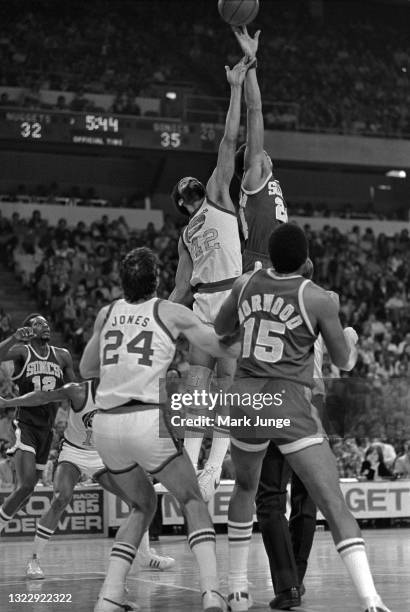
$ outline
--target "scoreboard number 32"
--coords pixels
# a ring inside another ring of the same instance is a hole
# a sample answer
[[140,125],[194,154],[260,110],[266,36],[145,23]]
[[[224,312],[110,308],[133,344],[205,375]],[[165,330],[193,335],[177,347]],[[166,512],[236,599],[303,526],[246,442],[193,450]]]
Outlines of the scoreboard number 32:
[[42,138],[42,127],[40,123],[36,122],[25,121],[20,124],[20,133],[23,138],[27,138],[40,139]]

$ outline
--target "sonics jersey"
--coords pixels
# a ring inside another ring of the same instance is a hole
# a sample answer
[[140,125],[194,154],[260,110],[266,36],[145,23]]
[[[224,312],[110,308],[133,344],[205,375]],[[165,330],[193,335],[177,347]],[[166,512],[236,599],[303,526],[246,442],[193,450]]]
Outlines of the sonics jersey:
[[310,281],[298,275],[283,277],[276,276],[272,269],[255,271],[244,286],[238,300],[238,310],[241,333],[241,355],[238,362],[237,377],[265,377],[291,380],[309,387],[313,387],[314,361],[314,344],[317,336],[312,327],[307,315],[303,300],[303,290]]
[[200,286],[204,289],[208,286],[216,287],[224,282],[229,289],[234,279],[242,274],[242,261],[238,222],[236,214],[220,207],[205,198],[203,203],[191,218],[182,235],[183,242],[191,257],[193,265],[191,284],[193,288]]
[[[158,306],[161,301],[156,297],[141,303],[130,303],[123,299],[112,302],[100,334],[100,381],[96,395],[97,408],[105,410],[133,402],[152,404],[158,404],[160,400],[160,381],[165,381],[167,370],[173,359],[175,352],[175,340],[158,316]],[[161,395],[161,400],[166,399]]]
[[[242,231],[246,240],[246,244],[245,251],[256,255],[260,255],[259,259],[269,258],[269,239],[272,232],[278,224],[288,222],[287,209],[279,182],[270,174],[260,188],[254,191],[250,191],[241,186],[240,199],[240,207],[239,211],[242,227]],[[249,271],[244,268],[244,272]]]
[[72,405],[70,409],[67,426],[64,433],[64,439],[71,445],[86,450],[96,450],[92,438],[91,419],[92,415],[97,409],[95,402],[95,381],[89,380],[81,384],[86,385],[86,395],[84,403],[81,408],[76,410]]
[[[55,351],[55,347],[48,345],[48,351],[46,356],[39,356],[31,345],[27,343],[27,358],[21,370],[13,373],[12,380],[17,384],[19,391],[19,396],[34,391],[51,391],[61,387],[64,383],[62,370]],[[39,428],[45,428],[50,429],[53,425],[58,408],[58,404],[54,402],[33,408],[31,407],[18,407],[16,413],[16,418],[19,422]]]

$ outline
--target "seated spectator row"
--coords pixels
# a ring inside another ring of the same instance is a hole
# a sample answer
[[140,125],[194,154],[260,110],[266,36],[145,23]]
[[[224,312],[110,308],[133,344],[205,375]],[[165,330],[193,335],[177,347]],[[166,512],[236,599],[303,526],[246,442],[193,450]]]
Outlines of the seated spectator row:
[[[141,113],[134,97],[159,97],[164,85],[190,82],[187,91],[203,95],[227,97],[223,67],[225,63],[233,64],[239,57],[236,41],[218,15],[215,6],[210,11],[209,0],[179,0],[124,1],[120,3],[92,0],[86,3],[72,0],[54,11],[52,0],[45,0],[32,9],[28,0],[0,6],[2,29],[0,40],[0,85],[24,87],[25,91],[19,103],[32,109],[41,106],[41,90],[48,89],[62,92],[56,107],[74,110],[90,110],[96,107],[86,93],[109,93],[117,95],[110,111],[131,114]],[[360,3],[342,2],[323,3],[322,14],[311,14],[307,2],[278,0],[273,11],[271,2],[263,3],[254,27],[262,27],[259,66],[263,99],[297,106],[298,114],[268,112],[265,117],[267,128],[296,129],[399,136],[410,133],[408,81],[409,60],[408,7],[395,5],[395,11],[389,10],[388,4],[365,1]],[[67,106],[63,92],[77,92]]]

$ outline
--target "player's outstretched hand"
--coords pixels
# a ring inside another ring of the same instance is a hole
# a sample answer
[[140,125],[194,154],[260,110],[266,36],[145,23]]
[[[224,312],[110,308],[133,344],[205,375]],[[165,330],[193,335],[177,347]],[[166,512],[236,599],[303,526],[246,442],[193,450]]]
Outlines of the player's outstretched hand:
[[260,30],[257,31],[252,38],[249,34],[247,30],[246,26],[241,26],[237,27],[233,26],[232,29],[235,35],[244,54],[248,59],[248,61],[255,59],[258,48],[259,42]]
[[240,86],[243,84],[247,71],[249,68],[249,64],[246,63],[246,58],[242,58],[240,62],[239,62],[231,69],[227,66],[225,66],[226,74],[228,82],[232,86]]
[[17,342],[29,342],[34,336],[34,332],[32,328],[30,327],[21,327],[23,328],[18,328],[14,334],[14,338],[15,338]]

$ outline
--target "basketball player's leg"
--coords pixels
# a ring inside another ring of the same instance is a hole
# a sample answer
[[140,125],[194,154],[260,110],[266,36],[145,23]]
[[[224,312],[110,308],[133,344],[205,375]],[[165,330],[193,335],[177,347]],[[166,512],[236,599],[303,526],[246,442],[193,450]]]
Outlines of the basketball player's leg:
[[[175,559],[171,557],[157,554],[150,546],[149,541],[149,533],[147,528],[142,537],[138,549],[138,554],[137,559],[141,567],[146,567],[151,569],[164,570],[169,569],[175,565]],[[128,496],[125,496],[125,492],[117,488],[114,480],[108,470],[104,467],[92,475],[93,479],[107,491],[121,498],[129,507],[131,509],[132,505],[132,501]]]
[[199,566],[200,581],[203,609],[215,612],[222,610],[222,598],[219,592],[219,581],[216,561],[215,532],[207,507],[201,495],[193,465],[185,451],[175,454],[174,452],[161,468],[151,472],[174,496],[180,504],[187,523],[188,537],[188,542]]
[[[215,425],[213,431],[212,443],[208,458],[204,467],[198,478],[200,488],[203,498],[207,502],[211,499],[219,485],[223,462],[230,443],[229,427],[223,425],[223,420],[215,420]],[[226,393],[231,388],[236,368],[236,359],[223,358],[217,360],[215,384],[212,385],[212,392],[219,394],[222,400],[217,402],[213,411],[212,415],[215,419],[229,416],[229,403],[225,402]]]
[[53,496],[51,504],[48,510],[40,519],[37,524],[34,542],[32,558],[28,563],[26,573],[27,577],[34,579],[41,579],[45,577],[40,565],[40,559],[48,542],[58,526],[58,523],[65,509],[71,500],[75,486],[79,481],[81,474],[80,469],[75,465],[65,461],[58,464],[55,473],[53,483]]
[[357,523],[347,506],[340,488],[338,472],[335,458],[327,441],[323,441],[286,455],[289,464],[305,485],[309,494],[324,515],[329,525],[337,549],[351,577],[361,602],[365,609],[382,604],[375,588],[368,562],[361,533]]
[[39,477],[39,472],[36,467],[36,457],[34,448],[30,450],[24,450],[17,448],[14,454],[14,463],[16,474],[16,488],[5,500],[0,508],[0,532],[26,502],[33,492]]
[[[211,356],[197,347],[190,345],[189,360],[190,366],[186,381],[186,387],[185,391],[190,394],[197,392],[201,393],[203,391],[209,392],[213,368],[216,360]],[[185,427],[185,432],[184,447],[195,468],[197,467],[200,451],[205,432],[205,428],[198,426]],[[207,414],[208,408],[206,404],[201,406],[192,406],[187,409],[186,416],[192,418]]]
[[228,602],[233,612],[245,611],[250,606],[247,577],[248,557],[253,527],[254,502],[258,487],[262,466],[268,443],[264,442],[258,444],[257,441],[239,440],[232,438],[231,443],[231,456],[235,470],[236,479],[228,510],[229,573],[228,580],[229,593]]
[[130,508],[130,514],[120,527],[117,533],[111,550],[108,568],[95,608],[95,612],[108,612],[115,611],[125,604],[125,581],[136,555],[137,549],[144,533],[148,527],[156,510],[156,495],[152,484],[142,469],[137,465],[127,469],[123,472],[112,472],[108,471],[104,474],[103,481],[111,491],[129,504]]

